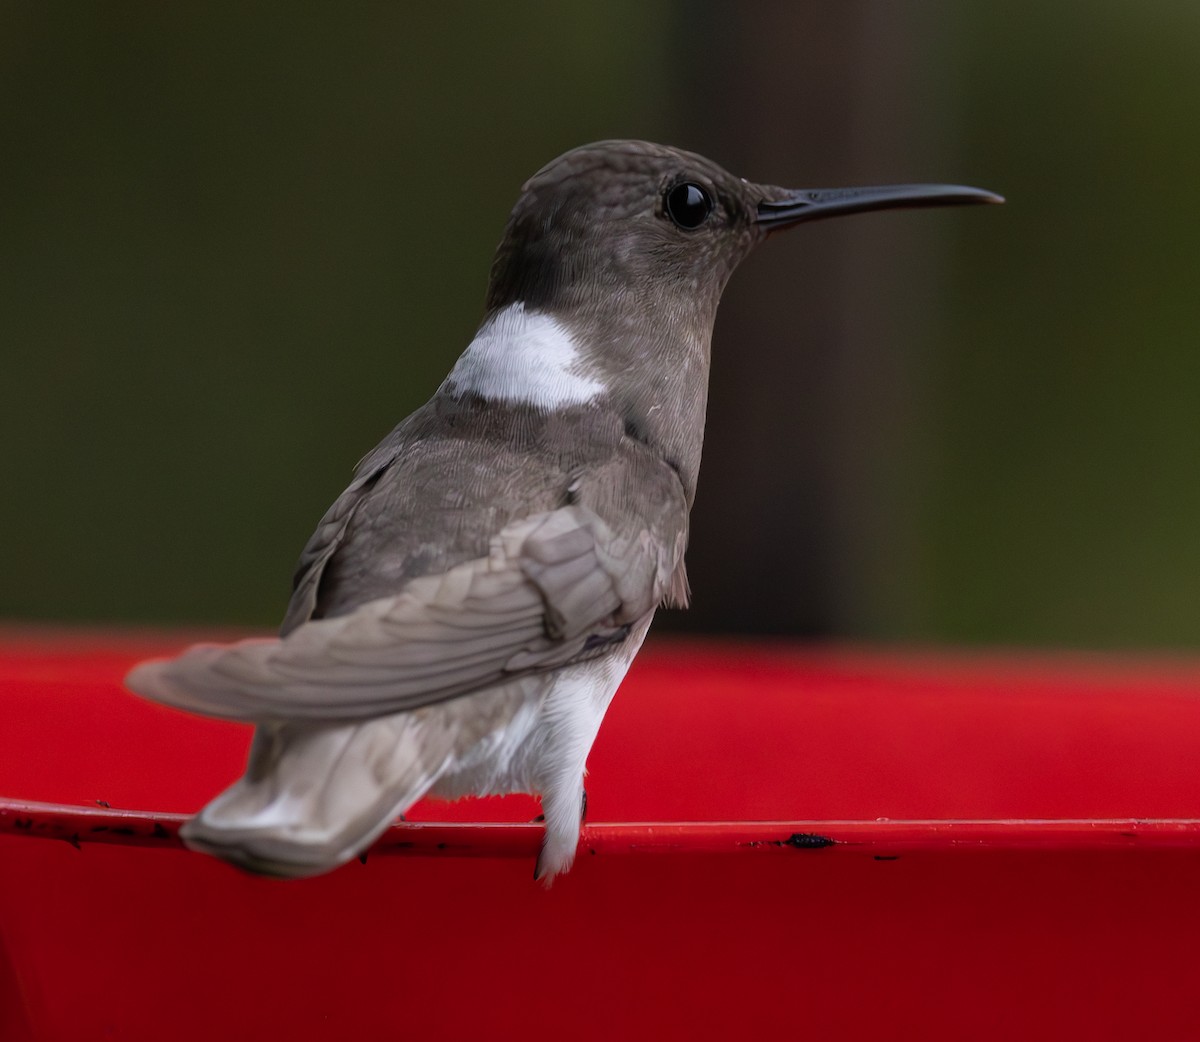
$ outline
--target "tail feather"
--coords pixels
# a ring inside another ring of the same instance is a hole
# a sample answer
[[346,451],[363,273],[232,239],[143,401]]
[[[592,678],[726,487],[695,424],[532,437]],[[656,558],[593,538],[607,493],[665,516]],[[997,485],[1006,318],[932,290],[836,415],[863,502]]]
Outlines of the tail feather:
[[453,733],[436,707],[359,723],[336,725],[267,724],[257,729],[245,775],[183,826],[181,834],[188,847],[222,858],[256,873],[291,878],[320,874],[348,861],[367,848],[395,818],[423,796],[445,768],[453,753]]

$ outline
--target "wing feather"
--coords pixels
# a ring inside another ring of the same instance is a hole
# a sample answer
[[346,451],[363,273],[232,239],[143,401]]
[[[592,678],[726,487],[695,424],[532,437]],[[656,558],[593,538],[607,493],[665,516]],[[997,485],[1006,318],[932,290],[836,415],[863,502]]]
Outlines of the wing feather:
[[[666,593],[682,552],[680,540],[644,530],[617,536],[591,507],[574,504],[511,523],[492,538],[487,556],[467,561],[442,573],[413,578],[394,596],[369,601],[346,614],[299,623],[277,640],[251,640],[228,646],[198,645],[174,660],[149,662],[134,669],[126,683],[145,697],[209,715],[254,721],[353,720],[413,709],[489,687],[506,679],[599,654],[656,606]],[[686,505],[679,494],[682,523],[686,527]]]

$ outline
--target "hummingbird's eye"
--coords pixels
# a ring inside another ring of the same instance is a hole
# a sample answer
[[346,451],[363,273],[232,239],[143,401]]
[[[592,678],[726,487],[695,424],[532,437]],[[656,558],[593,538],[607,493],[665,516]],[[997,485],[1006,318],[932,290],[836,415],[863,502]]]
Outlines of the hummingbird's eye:
[[708,193],[698,183],[684,182],[674,186],[667,191],[664,201],[666,213],[676,225],[685,230],[697,229],[706,220],[712,211],[713,205]]

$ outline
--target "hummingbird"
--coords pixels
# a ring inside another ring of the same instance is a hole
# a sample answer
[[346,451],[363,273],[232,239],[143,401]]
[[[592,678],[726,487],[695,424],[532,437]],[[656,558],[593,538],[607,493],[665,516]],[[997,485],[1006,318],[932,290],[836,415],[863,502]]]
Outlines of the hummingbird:
[[819,218],[890,208],[1003,202],[996,194],[972,187],[932,184],[793,190],[747,182],[698,154],[644,141],[612,140],[581,146],[554,159],[524,184],[493,259],[482,325],[435,394],[365,457],[302,551],[279,637],[191,647],[176,658],[141,663],[128,674],[127,687],[147,698],[193,712],[255,725],[245,774],[182,826],[185,844],[266,876],[301,877],[324,873],[360,854],[420,798],[525,793],[540,796],[545,827],[534,876],[548,882],[572,866],[586,804],[585,765],[601,722],[660,605],[685,607],[690,596],[684,556],[703,442],[713,325],[722,290],[739,262],[774,233]]

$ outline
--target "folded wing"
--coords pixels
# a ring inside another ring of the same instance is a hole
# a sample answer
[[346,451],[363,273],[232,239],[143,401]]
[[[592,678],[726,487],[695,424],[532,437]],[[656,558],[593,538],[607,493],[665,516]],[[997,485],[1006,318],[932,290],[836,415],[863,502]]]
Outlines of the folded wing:
[[576,503],[510,523],[491,539],[488,556],[466,561],[441,573],[412,579],[394,596],[369,601],[344,615],[301,622],[281,639],[244,641],[234,645],[198,645],[175,659],[141,664],[126,679],[130,688],[145,697],[207,715],[260,722],[276,720],[353,720],[413,709],[486,688],[508,678],[591,657],[623,638],[631,625],[649,613],[678,585],[686,536],[686,506],[662,510],[627,531],[614,531],[593,509]]

